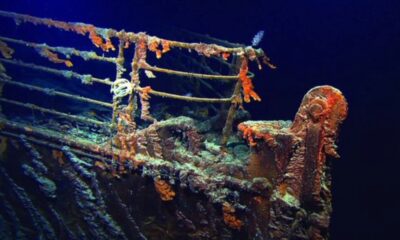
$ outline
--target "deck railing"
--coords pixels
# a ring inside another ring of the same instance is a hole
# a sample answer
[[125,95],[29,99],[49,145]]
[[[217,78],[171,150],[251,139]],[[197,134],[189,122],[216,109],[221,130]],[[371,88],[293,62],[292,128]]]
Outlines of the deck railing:
[[[121,103],[127,100],[127,107],[123,110],[133,117],[136,111],[141,110],[141,118],[146,121],[154,121],[149,110],[150,106],[149,97],[154,96],[190,102],[209,103],[224,103],[230,105],[223,133],[222,145],[225,145],[231,132],[233,119],[237,108],[242,105],[242,101],[260,100],[252,83],[253,74],[248,71],[248,61],[255,61],[261,69],[262,62],[273,68],[263,50],[250,47],[226,47],[214,44],[196,43],[189,43],[163,39],[143,33],[136,33],[116,30],[111,28],[101,28],[90,24],[65,22],[45,18],[41,18],[10,12],[0,11],[0,16],[13,19],[16,24],[31,23],[37,26],[41,25],[81,35],[87,35],[93,44],[107,54],[107,56],[100,55],[94,51],[86,51],[64,46],[51,46],[45,43],[36,43],[4,36],[0,36],[0,50],[3,57],[0,60],[5,65],[15,65],[19,67],[43,72],[65,78],[79,80],[84,84],[102,84],[108,86],[113,95],[112,102],[106,102],[99,100],[29,84],[16,81],[4,73],[0,77],[1,88],[6,84],[38,92],[42,94],[62,97],[82,102],[99,105],[103,107],[111,108],[113,113],[111,122],[104,122],[86,117],[71,114],[24,102],[20,102],[14,99],[8,99],[0,95],[0,103],[9,104],[63,117],[73,121],[80,121],[91,124],[112,127],[116,124]],[[161,74],[166,74],[179,77],[200,79],[204,81],[218,81],[231,82],[235,85],[231,95],[226,97],[219,91],[216,98],[188,96],[165,92],[154,89],[150,86],[143,86],[139,72],[145,71],[147,76],[151,78],[154,72]],[[193,51],[208,58],[214,58],[233,69],[233,75],[208,74],[189,72],[154,66],[147,62],[147,54],[155,53],[157,60],[172,49]],[[86,61],[99,61],[113,64],[115,68],[115,74],[108,78],[98,77],[94,74],[82,74],[72,70],[74,65],[70,57],[79,57]],[[18,45],[36,50],[39,55],[54,63],[64,65],[65,69],[57,69],[13,58],[14,49],[9,46]],[[125,52],[134,47],[134,53],[130,64],[130,68],[126,68]],[[142,104],[139,110],[136,104],[137,97]],[[129,70],[130,79],[123,78]],[[111,53],[115,57],[110,57]],[[134,116],[131,121],[135,121]]]

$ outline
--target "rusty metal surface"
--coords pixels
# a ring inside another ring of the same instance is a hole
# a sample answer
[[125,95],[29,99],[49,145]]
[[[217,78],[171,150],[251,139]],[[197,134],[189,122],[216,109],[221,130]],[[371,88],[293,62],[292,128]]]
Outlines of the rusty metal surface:
[[[113,150],[105,145],[101,147],[84,140],[63,138],[57,138],[57,133],[2,121],[3,140],[8,146],[2,155],[3,198],[8,201],[20,184],[33,196],[32,189],[38,188],[38,184],[31,183],[27,185],[19,173],[21,165],[32,164],[32,160],[40,160],[49,170],[43,175],[57,186],[56,199],[39,194],[32,199],[35,208],[47,219],[49,228],[62,239],[67,230],[77,236],[81,230],[86,236],[139,239],[327,239],[331,211],[330,170],[326,155],[336,157],[335,144],[338,128],[347,114],[347,103],[339,91],[331,87],[315,87],[305,96],[293,123],[289,121],[248,121],[240,124],[239,128],[251,146],[251,154],[240,160],[232,149],[222,154],[211,147],[197,131],[193,119],[182,117],[156,123],[131,135],[116,135]],[[105,223],[103,218],[94,218],[91,224],[82,222],[85,215],[94,216],[100,214],[108,216],[114,221]],[[61,224],[53,215],[54,211],[67,223],[64,228],[55,227]],[[101,201],[104,206],[96,205],[91,208],[91,201]],[[26,142],[32,142],[25,153],[15,150],[27,148]],[[54,145],[42,144],[45,140],[58,143]],[[62,210],[68,207],[74,214],[67,214]],[[17,132],[17,135],[7,134],[8,131]],[[16,215],[22,218],[23,214],[18,211]],[[86,198],[95,195],[88,203]],[[82,151],[93,155],[81,155]],[[19,200],[12,203],[14,209]],[[59,192],[61,185],[66,191]],[[31,221],[40,221],[35,216]],[[36,150],[40,157],[34,155]]]
[[[231,48],[211,44],[178,42],[149,35],[101,28],[89,24],[65,22],[0,11],[0,16],[13,19],[17,24],[30,23],[81,35],[87,35],[96,48],[106,55],[71,48],[50,46],[13,38],[0,36],[0,81],[0,99],[3,104],[0,119],[0,237],[16,239],[263,239],[329,239],[329,223],[332,207],[330,159],[339,157],[335,146],[340,125],[347,116],[347,102],[340,91],[330,86],[315,87],[306,94],[293,121],[243,121],[243,102],[261,101],[251,80],[256,76],[249,71],[249,63],[254,62],[261,68],[261,62],[274,69],[262,49],[235,45]],[[153,72],[179,77],[235,83],[233,93],[226,97],[209,85],[205,86],[219,98],[173,94],[155,90],[141,83],[142,77],[154,78]],[[18,73],[22,67],[67,79],[76,79],[92,90],[101,86],[110,91],[111,102],[84,97],[77,93],[71,93],[17,81],[8,65],[16,67]],[[193,51],[205,58],[216,59],[229,70],[229,74],[215,73],[208,65],[196,63],[203,73],[181,71],[147,64],[150,53],[158,60],[183,49]],[[192,117],[166,115],[163,108],[150,111],[150,99],[151,95],[201,104],[228,103],[229,109],[216,110],[215,106],[186,110]],[[34,104],[35,98],[11,99],[7,97],[22,97],[9,94],[9,86],[32,90],[46,96],[67,98],[87,105],[64,105],[59,110]],[[70,70],[75,64],[75,57],[115,64],[114,77],[103,78]],[[33,49],[52,63],[51,67],[33,63],[23,62],[14,58],[14,50],[7,43]],[[100,115],[104,108],[91,108],[86,112],[75,111],[90,104],[110,108],[105,117]],[[22,107],[49,115],[37,116],[26,111],[17,116],[14,107]],[[125,63],[128,49],[132,49],[129,69]],[[162,112],[166,117],[161,120],[151,114]],[[216,111],[216,116],[207,115],[210,108]],[[51,113],[59,118],[48,118]],[[117,49],[119,55],[111,56]],[[55,69],[54,64],[64,67]]]

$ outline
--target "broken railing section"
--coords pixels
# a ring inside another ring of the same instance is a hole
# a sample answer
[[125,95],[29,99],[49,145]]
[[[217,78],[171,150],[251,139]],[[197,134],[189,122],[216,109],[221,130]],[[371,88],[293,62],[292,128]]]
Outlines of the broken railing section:
[[[311,239],[326,239],[328,231],[331,208],[330,177],[329,168],[326,164],[326,156],[338,158],[335,142],[338,135],[339,126],[347,116],[347,102],[340,91],[330,86],[322,86],[311,89],[305,96],[293,122],[283,121],[248,121],[240,124],[239,129],[249,144],[253,148],[248,169],[249,174],[253,177],[263,176],[275,181],[271,204],[269,230],[271,239],[279,239],[297,237]],[[298,225],[309,226],[307,236],[303,236],[301,232],[297,231]],[[290,225],[282,224],[285,219],[293,219]]]
[[[43,57],[47,58],[51,62],[63,64],[67,67],[73,67],[73,63],[70,59],[71,56],[81,57],[85,60],[95,60],[109,62],[116,65],[115,81],[111,82],[107,79],[97,79],[88,75],[81,75],[72,71],[57,70],[13,60],[0,59],[4,62],[32,68],[68,77],[80,78],[84,83],[98,82],[104,84],[111,85],[111,90],[113,94],[113,104],[112,126],[116,127],[118,112],[122,110],[119,106],[125,96],[129,96],[128,105],[125,111],[132,115],[137,111],[136,98],[140,98],[142,115],[142,120],[155,121],[150,115],[150,109],[149,99],[151,95],[185,101],[208,103],[227,103],[231,105],[224,129],[222,142],[224,146],[231,132],[233,119],[237,108],[242,105],[242,97],[245,102],[262,100],[254,90],[252,79],[254,75],[248,71],[248,61],[255,61],[261,70],[262,63],[275,69],[262,49],[255,49],[251,47],[225,47],[214,44],[194,43],[188,43],[163,39],[142,33],[120,31],[110,28],[100,28],[90,24],[65,22],[10,12],[0,11],[0,16],[13,19],[17,25],[24,23],[31,23],[35,25],[41,25],[81,35],[87,35],[93,44],[105,52],[111,52],[118,49],[118,56],[114,57],[99,56],[95,52],[78,50],[73,48],[49,46],[45,44],[34,43],[0,36],[0,50],[4,58],[11,59],[14,50],[8,46],[6,42],[33,48]],[[151,86],[141,86],[139,71],[144,71],[150,76],[154,76],[153,72],[191,78],[214,81],[231,81],[236,83],[233,93],[228,97],[210,98],[192,97],[163,92],[152,89]],[[204,74],[180,71],[152,66],[145,61],[148,52],[155,53],[157,60],[172,49],[194,51],[203,56],[210,58],[216,58],[222,62],[226,62],[232,56],[239,61],[236,65],[236,75]],[[124,79],[123,75],[126,70],[124,66],[125,61],[124,50],[134,45],[135,52],[131,63],[130,80]],[[118,42],[118,48],[113,45],[115,38]],[[57,54],[63,54],[63,59]]]

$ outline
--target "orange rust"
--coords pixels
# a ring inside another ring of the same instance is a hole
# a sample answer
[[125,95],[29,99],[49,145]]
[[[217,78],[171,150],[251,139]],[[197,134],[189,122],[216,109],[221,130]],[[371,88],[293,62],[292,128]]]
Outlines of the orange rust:
[[[327,155],[338,158],[339,156],[337,152],[335,143],[339,126],[346,117],[348,108],[346,100],[340,91],[330,86],[319,86],[309,91],[304,98],[292,124],[288,130],[293,135],[302,140],[303,144],[296,148],[296,152],[290,160],[291,165],[288,169],[288,174],[293,175],[293,179],[284,180],[296,198],[300,199],[315,200],[320,198],[325,163]],[[311,164],[312,168],[305,168],[305,174],[300,176],[298,168],[304,168],[302,164],[306,162]],[[305,151],[311,149],[316,150],[310,156],[305,154]],[[306,140],[307,136],[311,136],[314,138],[308,142]],[[312,144],[311,146],[306,144]]]
[[252,127],[242,123],[238,125],[238,130],[242,132],[243,138],[244,140],[245,138],[248,142],[249,146],[253,147],[257,145],[257,141],[256,143],[255,139],[260,139],[264,140],[264,142],[268,143],[268,145],[273,147],[277,144],[274,138],[271,134],[267,133],[268,132],[264,133],[257,132],[257,129],[253,129]]
[[113,175],[117,176],[128,173],[124,166],[127,161],[130,161],[135,168],[140,164],[135,160],[136,150],[136,137],[134,133],[135,125],[132,120],[132,118],[129,113],[124,112],[120,112],[118,116],[119,120],[117,124],[117,133],[113,140],[116,146],[120,149],[119,154],[115,154],[113,157],[114,160],[119,162],[119,166],[118,169],[113,169]]
[[154,121],[154,118],[151,116],[150,111],[150,103],[148,100],[150,99],[150,95],[149,94],[151,91],[152,90],[150,86],[149,86],[142,88],[142,89],[140,93],[141,110],[141,119],[148,121]]
[[252,99],[256,101],[261,101],[261,99],[258,94],[254,91],[254,86],[251,79],[247,76],[248,72],[248,62],[247,58],[242,57],[242,63],[240,68],[239,77],[240,82],[241,80],[242,85],[244,101],[248,103]]
[[112,51],[115,51],[115,48],[112,43],[110,39],[106,39],[106,41],[101,47],[103,50],[104,51],[108,52],[111,48]]
[[[115,50],[108,38],[111,37],[115,37],[126,42],[136,42],[139,34],[146,35],[142,33],[137,34],[130,32],[118,31],[110,28],[97,30],[95,26],[91,24],[79,23],[73,23],[54,20],[46,18],[40,18],[27,15],[17,14],[13,17],[18,26],[21,22],[29,22],[35,25],[44,25],[48,27],[53,27],[62,30],[76,33],[82,35],[89,33],[91,39],[97,47],[101,47],[104,51],[108,51],[110,49]],[[182,42],[165,40],[166,44],[161,53],[169,52],[171,46],[185,48],[190,50],[193,49],[200,54],[208,57],[213,56],[219,56],[223,53],[238,53],[242,54],[243,50],[239,48],[228,48],[214,44],[196,43],[186,43]],[[257,54],[253,48],[245,51],[249,59],[253,61],[256,58],[262,58],[263,63],[264,63],[273,69],[276,67],[270,63],[270,59],[263,54]],[[109,31],[105,34],[110,35],[105,37],[103,33],[99,35],[99,31]],[[161,40],[162,45],[164,40]],[[127,47],[129,43],[124,46]],[[105,43],[103,41],[104,37]]]
[[59,54],[54,53],[48,49],[46,48],[40,48],[38,51],[41,56],[46,58],[50,61],[54,63],[60,63],[64,64],[68,67],[72,67],[73,65],[73,63],[69,60],[60,59],[58,55]]
[[223,217],[225,224],[226,224],[231,228],[238,230],[240,230],[243,225],[243,222],[239,219],[237,218],[235,214],[235,210],[233,206],[229,203],[228,202],[224,202],[222,206],[223,213]]
[[[144,62],[146,62],[147,52],[147,47],[148,49],[147,43],[148,39],[147,35],[143,34],[140,34],[138,39],[136,43],[135,44],[135,56],[136,56],[132,62],[132,68],[135,69],[138,67],[140,68],[140,65]],[[138,78],[138,76],[134,75],[133,74],[132,79]],[[137,58],[137,61],[135,61],[135,58]]]
[[154,185],[156,190],[159,194],[162,201],[172,201],[176,194],[172,188],[170,184],[169,185],[166,181],[159,179],[157,179],[154,181]]
[[96,28],[93,26],[94,27],[89,27],[87,31],[89,32],[89,38],[95,46],[100,48],[104,51],[107,52],[111,49],[113,52],[115,49],[115,48],[109,38],[105,39],[104,39],[96,32]]
[[[159,38],[153,37],[149,37],[147,43],[148,50],[155,53],[156,54],[156,58],[159,59],[161,58],[163,54],[169,51],[170,51],[170,42],[167,40],[163,40],[165,39],[160,40]],[[160,47],[161,44],[162,49],[158,48]]]
[[48,27],[53,27],[67,31],[74,32],[78,34],[83,35],[89,33],[89,37],[92,42],[95,46],[100,48],[104,51],[108,52],[110,49],[114,51],[115,49],[110,40],[111,39],[105,39],[105,43],[101,36],[97,34],[95,26],[88,24],[82,24],[78,23],[76,24],[63,22],[50,19],[41,19],[33,17],[28,15],[24,15],[22,19],[23,22],[30,22],[35,25],[42,24]]
[[281,183],[278,187],[278,189],[280,196],[284,196],[286,194],[288,186],[286,183]]
[[49,19],[42,19],[33,17],[28,15],[24,15],[22,18],[22,21],[25,22],[29,22],[35,25],[41,24],[45,25],[49,27],[53,27],[61,29],[67,31],[71,31],[84,35],[84,31],[82,29],[86,27],[87,27],[87,25],[69,24],[65,22]]
[[221,55],[222,59],[223,58],[226,62],[230,56],[230,53],[226,52],[223,52]]
[[249,127],[243,124],[239,124],[238,128],[241,132],[242,130],[243,138],[244,140],[245,138],[248,142],[249,146],[253,147],[257,145],[258,144],[254,141],[254,137],[253,139],[254,134],[253,130]]
[[145,86],[147,87],[143,87],[141,93],[141,97],[146,100],[150,99],[150,95],[149,94],[152,90],[150,86]]
[[156,54],[156,58],[158,59],[161,58],[162,54],[162,51],[158,48],[160,44],[160,40],[157,38],[152,37],[148,39],[148,43],[147,44],[149,51],[154,52]]

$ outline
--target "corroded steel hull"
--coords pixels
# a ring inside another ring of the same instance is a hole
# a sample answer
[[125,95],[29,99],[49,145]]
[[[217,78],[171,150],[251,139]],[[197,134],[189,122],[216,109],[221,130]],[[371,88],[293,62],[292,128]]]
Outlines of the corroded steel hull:
[[[329,156],[338,157],[335,144],[339,127],[347,113],[347,103],[340,91],[329,86],[312,88],[305,96],[294,121],[249,121],[239,124],[240,136],[248,141],[249,147],[245,147],[238,136],[235,144],[228,144],[226,150],[217,144],[205,141],[203,135],[198,132],[194,120],[184,116],[154,123],[129,135],[118,132],[111,141],[100,145],[86,139],[62,134],[49,129],[1,119],[1,153],[0,186],[1,216],[6,222],[4,229],[13,238],[89,239],[327,239],[329,235],[329,220],[332,209],[330,162]],[[129,125],[122,125],[124,132]]]

